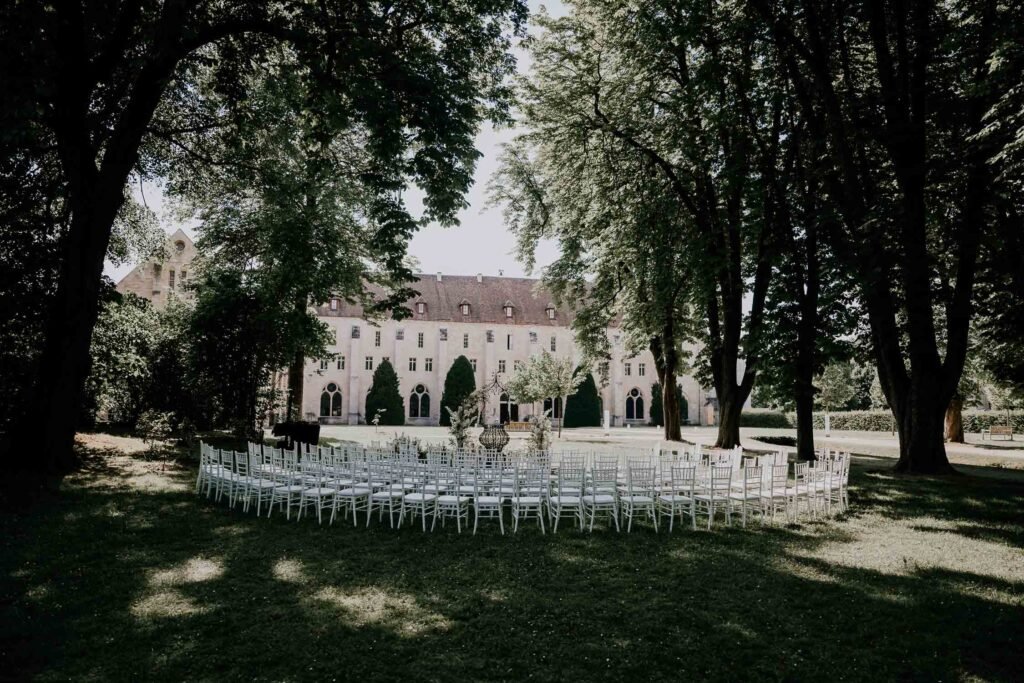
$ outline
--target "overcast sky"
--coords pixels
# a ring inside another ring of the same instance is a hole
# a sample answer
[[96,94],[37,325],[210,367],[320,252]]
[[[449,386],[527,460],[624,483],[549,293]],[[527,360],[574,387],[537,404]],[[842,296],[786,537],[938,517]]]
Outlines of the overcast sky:
[[[501,145],[513,138],[515,130],[495,130],[487,125],[477,136],[476,145],[482,154],[475,172],[475,180],[466,197],[469,205],[460,215],[460,225],[448,228],[432,225],[423,228],[411,241],[408,252],[417,258],[424,273],[442,272],[448,274],[474,274],[524,276],[525,272],[514,256],[515,240],[504,227],[500,207],[486,207],[486,188],[488,180],[495,170]],[[191,237],[196,238],[195,225],[177,222],[165,206],[159,184],[146,183],[142,193],[148,206],[156,212],[168,234],[181,226]],[[529,0],[531,12],[544,5],[551,14],[561,14],[565,11],[559,0]],[[537,255],[538,268],[552,261],[557,255],[556,245],[542,244]],[[131,270],[133,265],[115,267],[108,263],[104,272],[116,282]],[[517,50],[518,67],[521,72],[529,68],[528,60],[522,51]],[[414,187],[406,198],[411,207],[417,205],[418,191]]]

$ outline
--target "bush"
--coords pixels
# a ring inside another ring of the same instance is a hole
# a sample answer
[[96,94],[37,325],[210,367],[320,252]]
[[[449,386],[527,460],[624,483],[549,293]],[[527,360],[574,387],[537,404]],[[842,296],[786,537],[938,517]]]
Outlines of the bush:
[[379,424],[383,425],[400,426],[405,424],[405,416],[404,403],[399,391],[399,381],[392,365],[387,360],[383,360],[374,372],[372,385],[366,399],[366,408],[365,417],[367,424],[371,423],[378,410],[381,411]]
[[[894,429],[894,417],[889,410],[874,410],[872,411],[844,411],[831,413],[831,430],[870,431],[889,432]],[[1006,425],[1008,420],[1015,432],[1024,433],[1024,414],[1012,414],[1008,417],[1005,411],[963,411],[964,432],[977,433],[994,425]],[[824,413],[814,413],[814,429],[824,429]]]
[[570,396],[565,407],[564,426],[568,428],[577,427],[591,427],[600,426],[602,420],[600,404],[596,384],[592,375],[588,373],[584,381],[580,384],[575,393]]
[[460,355],[453,363],[446,376],[441,400],[440,415],[440,426],[451,426],[449,409],[454,412],[459,410],[468,397],[476,390],[475,381],[475,375],[471,363],[464,355]]
[[[655,382],[651,388],[651,403],[649,413],[651,425],[662,427],[664,426],[663,411],[663,394],[660,382]],[[677,403],[679,407],[680,415],[680,424],[688,424],[689,420],[688,402],[682,392],[681,387],[677,385]]]
[[794,427],[795,423],[790,416],[785,413],[780,411],[760,410],[744,410],[740,416],[740,427],[785,429]]

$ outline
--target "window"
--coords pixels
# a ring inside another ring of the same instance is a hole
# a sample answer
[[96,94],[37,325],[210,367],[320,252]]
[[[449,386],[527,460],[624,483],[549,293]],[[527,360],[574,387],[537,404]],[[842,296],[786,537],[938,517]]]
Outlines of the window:
[[523,366],[523,361],[519,360],[514,360],[513,362],[513,366],[514,370],[520,370]]
[[159,280],[161,273],[161,264],[153,264],[153,274],[155,280]]
[[322,390],[320,402],[320,416],[329,417],[340,417],[342,413],[342,395],[340,389],[336,383],[330,383]]
[[385,356],[383,357],[382,358],[382,362],[386,362],[390,363],[390,358],[389,356]]
[[359,339],[360,337],[360,330],[359,326],[358,326],[353,325],[351,331],[351,338],[354,339]]
[[463,335],[463,348],[469,348],[469,339],[470,337],[468,333],[467,333]]
[[486,340],[489,344],[494,342],[494,331],[492,330],[487,330],[486,333]]
[[555,353],[557,347],[556,336],[551,336],[550,341],[550,350]]
[[425,333],[421,332],[417,334],[417,344],[418,348],[423,348],[424,346],[424,334]]
[[499,360],[498,363],[498,372],[501,373],[505,373],[506,371],[506,361],[504,360]]
[[337,362],[336,360],[338,370],[345,370],[345,356],[342,355],[337,357]]
[[187,275],[186,271],[182,270],[179,274],[179,285],[184,288]]
[[184,251],[185,247],[185,243],[183,241],[179,240],[175,242],[175,247],[176,251],[180,253]]
[[553,419],[561,419],[562,415],[562,400],[560,396],[555,398],[548,398],[544,400],[543,408],[544,412],[550,411],[549,417]]
[[327,370],[329,365],[329,360],[327,359],[321,359],[320,362],[320,370]]
[[430,401],[429,394],[423,384],[421,384],[416,386],[410,397],[409,401],[408,416],[411,418],[430,418]]
[[433,358],[425,358],[424,367],[424,371],[431,372],[433,369]]
[[537,332],[533,331],[529,331],[529,340],[530,344],[537,343],[538,339],[538,337]]
[[507,301],[503,307],[503,311],[506,318],[513,318],[514,308],[511,302]]
[[638,363],[638,376],[642,376],[641,377],[645,376],[645,363]]
[[609,363],[606,361],[602,361],[599,365],[599,373],[602,378],[606,380],[609,374]]
[[422,315],[426,313],[427,307],[424,302],[417,302],[416,307],[417,313]]
[[464,300],[460,305],[460,311],[463,316],[467,316],[471,314],[470,313],[471,308],[469,303]]
[[448,337],[448,332],[447,328],[440,328],[439,333],[440,342],[441,341],[447,341]]
[[644,403],[643,398],[640,392],[637,388],[633,388],[627,396],[626,403],[626,420],[644,420]]
[[373,370],[373,357],[369,356],[368,355],[365,359],[365,370]]
[[499,421],[503,424],[510,422],[519,422],[518,406],[510,397],[507,393],[502,393],[499,398]]
[[548,320],[554,320],[555,318],[556,310],[552,304],[549,304],[545,310]]
[[506,346],[507,350],[512,350],[512,335],[508,333],[506,341]]
[[399,341],[403,341],[404,339],[404,329],[400,328],[396,330],[396,334],[395,339]]
[[417,365],[417,359],[415,358],[410,358],[409,361],[409,370],[412,371],[416,371]]
[[381,331],[376,329],[375,334],[375,347],[380,347],[381,345]]
[[175,273],[174,269],[169,269],[169,289],[173,290],[175,287]]
[[631,363],[627,362],[625,363],[624,364],[624,375],[627,376],[631,376],[631,374],[632,368]]
[[330,310],[335,311],[338,309],[338,300],[335,298],[331,298],[329,304]]
[[474,359],[470,359],[470,363],[472,368],[474,372],[477,370],[477,361],[474,357]]

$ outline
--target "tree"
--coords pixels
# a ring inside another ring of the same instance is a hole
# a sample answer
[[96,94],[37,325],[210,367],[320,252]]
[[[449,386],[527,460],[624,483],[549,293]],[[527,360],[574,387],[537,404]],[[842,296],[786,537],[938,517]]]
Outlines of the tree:
[[447,427],[452,424],[450,420],[451,411],[460,410],[464,403],[476,390],[475,373],[469,360],[464,355],[460,355],[453,363],[446,376],[441,399],[441,413],[440,424]]
[[129,178],[160,174],[168,146],[177,146],[179,136],[221,123],[210,119],[209,86],[226,95],[226,118],[240,114],[246,76],[259,69],[269,49],[281,47],[302,67],[301,76],[316,86],[309,91],[330,94],[339,106],[323,123],[327,126],[359,124],[367,150],[425,188],[427,213],[461,206],[477,155],[472,139],[483,117],[505,117],[508,93],[502,82],[514,65],[508,54],[510,32],[519,32],[527,10],[520,0],[470,0],[458,3],[415,2],[398,8],[376,3],[271,3],[243,0],[234,3],[143,0],[129,3],[5,3],[0,10],[0,78],[5,126],[0,159],[18,160],[4,185],[38,187],[45,191],[21,212],[35,217],[44,213],[37,202],[55,198],[59,223],[55,290],[46,318],[37,371],[23,414],[42,430],[12,429],[10,435],[23,441],[6,443],[6,454],[33,452],[35,457],[4,460],[25,469],[24,477],[61,474],[73,465],[72,447],[77,411],[67,409],[67,396],[79,396],[87,373],[90,336],[98,313],[100,276]]
[[[600,426],[602,423],[601,404],[596,385],[592,374],[587,372],[583,380],[572,395],[565,402],[563,412],[563,423],[567,428]],[[575,370],[579,374],[583,374],[583,369],[579,367]]]
[[1004,213],[1014,174],[1000,174],[1005,165],[998,156],[1015,127],[990,125],[985,116],[1018,81],[1023,58],[1015,47],[1024,7],[980,1],[957,3],[879,1],[838,5],[814,0],[777,2],[751,0],[750,5],[761,17],[775,44],[812,139],[820,142],[825,194],[841,222],[831,237],[832,247],[855,276],[870,325],[873,353],[882,386],[897,423],[900,440],[899,472],[928,473],[951,471],[942,441],[943,416],[958,384],[967,353],[969,328],[981,237],[990,231],[994,216]]
[[479,405],[479,398],[474,391],[464,399],[457,409],[443,408],[448,415],[450,442],[456,448],[465,448],[470,435],[470,429],[478,423],[480,410]]
[[[777,212],[770,179],[780,151],[776,109],[780,99],[760,85],[758,30],[746,18],[720,4],[685,6],[671,2],[634,3],[623,1],[599,3],[570,2],[570,15],[556,19],[542,15],[537,21],[543,30],[531,43],[532,75],[523,86],[523,122],[530,130],[507,159],[498,184],[513,179],[516,190],[502,196],[512,215],[509,222],[527,248],[541,237],[559,238],[564,254],[544,275],[568,300],[594,303],[576,316],[580,328],[603,329],[607,318],[590,312],[609,310],[625,292],[625,312],[636,315],[636,333],[652,346],[663,388],[675,385],[673,362],[690,320],[704,321],[701,373],[716,388],[722,414],[716,446],[733,447],[739,443],[739,415],[756,379]],[[663,395],[667,415],[676,416],[673,391]],[[678,422],[666,420],[666,437],[678,439]],[[594,286],[589,293],[583,275],[594,270]]]
[[[663,426],[665,421],[662,397],[664,393],[659,383],[654,383],[651,388],[651,394],[652,398],[649,413],[651,423],[657,426]],[[679,419],[682,424],[688,421],[688,404],[682,392],[682,388],[676,385],[676,397],[679,408]]]
[[825,409],[827,421],[829,412],[844,407],[854,395],[855,390],[853,385],[852,366],[849,362],[836,362],[828,365],[816,381],[818,392],[818,403]]
[[381,417],[380,424],[385,425],[400,426],[405,424],[405,416],[404,403],[399,391],[399,380],[391,363],[387,360],[382,360],[374,371],[372,384],[366,398],[365,413],[367,419],[380,413]]
[[[576,373],[571,359],[556,357],[545,351],[540,354],[531,356],[528,361],[520,366],[506,384],[507,391],[517,403],[534,403],[550,398],[562,398],[563,411],[567,409],[568,398],[584,380],[583,373]],[[559,437],[564,419],[559,422]]]

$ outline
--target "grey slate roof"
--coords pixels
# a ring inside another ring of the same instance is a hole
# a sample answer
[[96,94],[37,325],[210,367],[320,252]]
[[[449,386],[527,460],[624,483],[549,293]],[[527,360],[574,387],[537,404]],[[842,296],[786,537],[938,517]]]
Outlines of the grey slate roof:
[[[437,274],[417,274],[418,281],[410,285],[421,294],[406,301],[413,314],[409,320],[530,325],[535,326],[569,326],[573,319],[571,310],[556,307],[554,319],[549,319],[547,309],[554,306],[553,300],[538,279],[481,276],[458,276],[442,275],[439,281]],[[318,308],[319,316],[363,318],[363,308],[339,299],[337,310],[330,310],[329,303]],[[513,318],[507,318],[503,310],[507,302],[513,306]],[[470,313],[464,316],[459,309],[463,301],[470,304]],[[426,313],[418,314],[416,303],[426,303]]]

